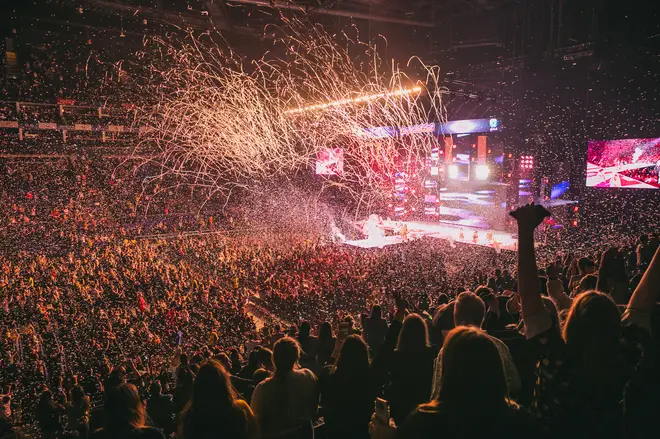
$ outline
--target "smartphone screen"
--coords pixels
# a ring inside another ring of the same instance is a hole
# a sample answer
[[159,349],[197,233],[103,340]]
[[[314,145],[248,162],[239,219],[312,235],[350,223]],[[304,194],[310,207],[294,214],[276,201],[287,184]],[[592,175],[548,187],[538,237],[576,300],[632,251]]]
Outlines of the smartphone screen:
[[385,425],[389,425],[389,402],[381,398],[376,398],[375,405],[375,414],[378,419]]

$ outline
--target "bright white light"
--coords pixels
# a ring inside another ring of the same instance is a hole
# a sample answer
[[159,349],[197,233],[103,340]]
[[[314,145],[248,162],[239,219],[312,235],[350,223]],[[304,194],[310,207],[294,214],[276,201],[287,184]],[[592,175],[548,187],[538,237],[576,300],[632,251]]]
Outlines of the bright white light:
[[475,123],[469,120],[459,120],[461,121],[456,121],[449,124],[449,131],[453,133],[459,134],[464,133],[470,133],[476,128]]
[[449,165],[448,168],[448,178],[451,179],[457,179],[459,175],[459,170],[457,165]]
[[488,166],[484,164],[480,164],[475,167],[475,176],[477,180],[487,180],[489,176],[490,170]]

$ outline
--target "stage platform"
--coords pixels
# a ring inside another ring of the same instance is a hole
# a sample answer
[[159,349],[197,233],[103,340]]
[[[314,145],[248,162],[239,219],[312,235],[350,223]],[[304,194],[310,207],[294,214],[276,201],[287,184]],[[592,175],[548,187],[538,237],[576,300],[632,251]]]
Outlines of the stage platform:
[[389,232],[390,236],[373,236],[368,239],[345,241],[344,244],[365,248],[378,248],[403,243],[403,238],[397,234],[404,223],[408,226],[408,241],[424,237],[428,237],[447,240],[451,243],[460,243],[493,248],[497,250],[504,250],[517,251],[518,236],[508,232],[436,222],[414,221],[402,221],[384,220],[377,225],[381,230]]

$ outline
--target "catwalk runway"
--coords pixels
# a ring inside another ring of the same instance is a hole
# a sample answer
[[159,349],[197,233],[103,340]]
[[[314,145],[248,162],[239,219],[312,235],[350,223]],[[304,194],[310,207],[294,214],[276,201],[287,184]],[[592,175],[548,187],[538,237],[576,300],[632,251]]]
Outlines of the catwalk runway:
[[494,248],[500,250],[517,251],[517,235],[507,232],[434,222],[416,221],[400,221],[384,220],[377,226],[384,232],[389,232],[390,235],[376,236],[360,240],[345,241],[345,244],[365,248],[381,247],[403,243],[403,238],[397,234],[404,222],[408,228],[408,239],[411,240],[423,237],[428,237],[447,240],[454,243],[461,243]]

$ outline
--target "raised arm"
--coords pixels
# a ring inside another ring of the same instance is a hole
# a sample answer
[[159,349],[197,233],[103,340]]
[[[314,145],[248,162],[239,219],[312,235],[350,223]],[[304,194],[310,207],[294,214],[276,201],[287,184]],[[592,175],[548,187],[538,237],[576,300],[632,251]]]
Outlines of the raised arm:
[[518,291],[522,305],[522,314],[526,329],[526,337],[531,338],[548,329],[551,325],[551,320],[549,312],[545,307],[541,298],[541,291],[534,246],[534,231],[537,227],[549,213],[546,209],[539,205],[529,204],[519,208],[510,214],[517,220],[518,226]]
[[650,264],[630,299],[624,317],[625,323],[633,323],[650,329],[650,314],[654,307],[660,292],[660,248],[658,248]]

